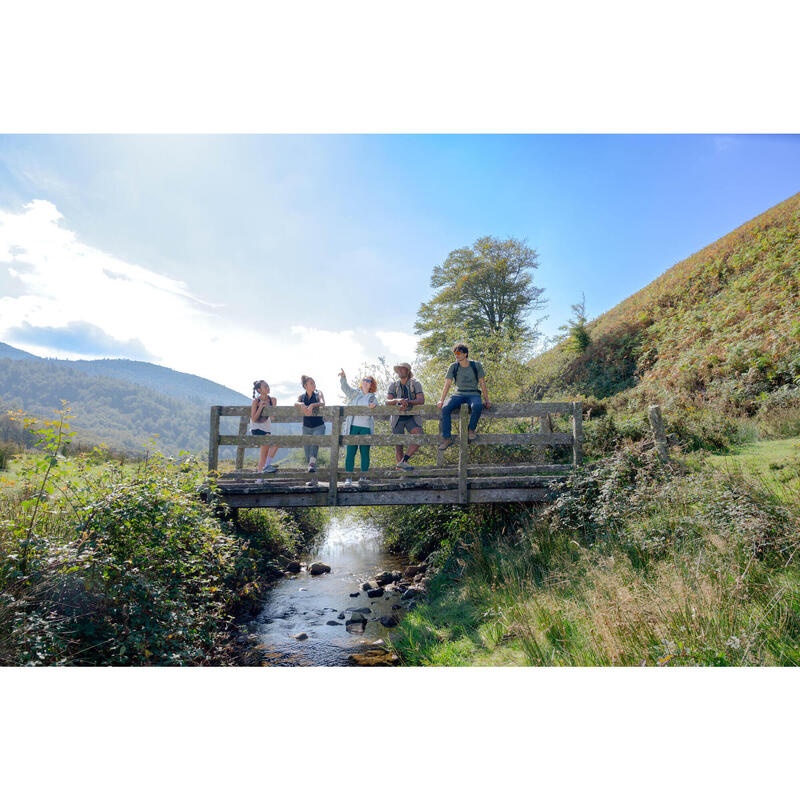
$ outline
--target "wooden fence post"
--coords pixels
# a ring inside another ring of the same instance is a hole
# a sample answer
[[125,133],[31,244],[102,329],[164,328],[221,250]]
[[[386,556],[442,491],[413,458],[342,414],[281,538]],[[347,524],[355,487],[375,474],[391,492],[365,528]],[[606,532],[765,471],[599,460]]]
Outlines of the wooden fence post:
[[[435,452],[436,466],[439,467],[443,466],[444,462],[444,451],[440,450],[437,445]],[[440,438],[442,435],[442,430],[441,415],[437,425],[437,432]]]
[[660,407],[659,405],[653,405],[648,407],[648,417],[653,432],[655,445],[658,456],[663,461],[669,461],[669,456],[665,428]]
[[[244,445],[239,445],[237,448],[235,465],[235,469],[239,471],[243,469],[243,465],[245,449]],[[242,415],[239,422],[238,435],[246,435],[249,418],[245,415]]]
[[328,496],[328,506],[337,506],[338,488],[338,480],[339,444],[341,432],[342,411],[341,407],[338,407],[332,421],[330,456],[330,466]]
[[210,413],[209,440],[208,463],[208,473],[216,471],[218,466],[219,434],[220,406],[212,406]]
[[468,492],[467,471],[469,458],[468,439],[468,430],[469,408],[468,404],[462,404],[460,411],[459,454],[458,502],[461,504],[468,504]]
[[576,468],[581,465],[583,457],[582,438],[582,402],[573,402],[573,467]]

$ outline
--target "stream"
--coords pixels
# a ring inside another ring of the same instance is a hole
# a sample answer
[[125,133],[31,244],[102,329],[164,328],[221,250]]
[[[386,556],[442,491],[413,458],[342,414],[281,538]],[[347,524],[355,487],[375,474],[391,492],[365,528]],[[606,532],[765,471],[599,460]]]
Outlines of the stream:
[[[366,650],[378,640],[387,638],[388,631],[378,621],[380,616],[392,614],[392,605],[398,603],[399,595],[389,591],[380,598],[369,599],[360,586],[382,570],[400,570],[403,565],[401,559],[386,552],[382,545],[381,532],[376,528],[344,512],[333,516],[321,535],[318,547],[302,557],[304,562],[322,561],[331,567],[331,573],[313,576],[304,570],[297,575],[280,579],[274,586],[264,607],[251,630],[258,638],[263,663],[274,666],[347,666],[349,654]],[[345,623],[353,611],[361,611],[368,620],[363,633],[348,632]],[[292,637],[306,633],[309,638],[299,641]],[[357,598],[349,596],[359,591]]]

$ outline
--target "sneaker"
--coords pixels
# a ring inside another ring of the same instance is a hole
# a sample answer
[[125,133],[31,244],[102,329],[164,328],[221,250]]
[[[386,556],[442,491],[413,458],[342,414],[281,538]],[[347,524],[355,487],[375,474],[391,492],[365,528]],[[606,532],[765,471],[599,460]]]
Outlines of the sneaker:
[[409,471],[415,468],[407,462],[401,461],[396,464],[396,469],[402,470]]
[[305,486],[308,487],[313,487],[318,485],[318,481],[316,479],[312,479],[312,480],[306,482]]
[[316,471],[316,465],[314,464],[309,464],[308,469],[307,471],[310,473],[315,473]]
[[353,483],[351,478],[347,478],[344,483],[344,486],[347,487],[352,487]]
[[361,476],[358,481],[359,486],[367,486],[369,482],[366,478],[362,477]]
[[266,473],[273,473],[278,471],[278,467],[273,465],[266,465],[261,471],[261,472]]
[[439,450],[445,450],[451,446],[455,441],[454,437],[450,437],[448,438],[443,438],[442,443],[438,447]]
[[475,440],[476,436],[476,432],[473,430],[468,430],[468,440],[471,441]]

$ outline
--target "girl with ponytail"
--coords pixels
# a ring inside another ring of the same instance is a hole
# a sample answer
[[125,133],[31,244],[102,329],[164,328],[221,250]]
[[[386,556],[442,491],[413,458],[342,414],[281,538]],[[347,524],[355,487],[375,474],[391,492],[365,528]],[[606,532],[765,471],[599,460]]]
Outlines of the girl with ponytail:
[[[258,380],[253,382],[253,399],[251,405],[251,435],[271,435],[271,419],[267,414],[267,408],[277,405],[277,398],[270,397],[269,392],[270,388],[265,380]],[[277,446],[264,445],[260,447],[258,470],[266,473],[276,472],[278,468],[270,463],[278,450]]]

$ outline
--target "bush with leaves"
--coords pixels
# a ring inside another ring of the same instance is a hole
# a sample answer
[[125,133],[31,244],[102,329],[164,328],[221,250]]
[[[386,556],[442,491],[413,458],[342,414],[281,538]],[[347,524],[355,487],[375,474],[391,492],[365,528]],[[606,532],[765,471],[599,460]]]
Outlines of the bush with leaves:
[[54,455],[70,434],[65,408],[57,419],[37,425],[40,456],[23,468],[23,490],[16,496],[0,496],[0,664],[155,665],[219,663],[226,661],[227,627],[234,613],[250,601],[259,602],[267,556],[276,554],[285,540],[295,545],[302,529],[281,512],[269,512],[270,520],[255,520],[246,536],[237,535],[230,524],[215,515],[213,487],[207,503],[197,491],[203,476],[197,464],[156,455],[126,468],[110,463],[98,468],[95,455],[85,454],[69,462]]

